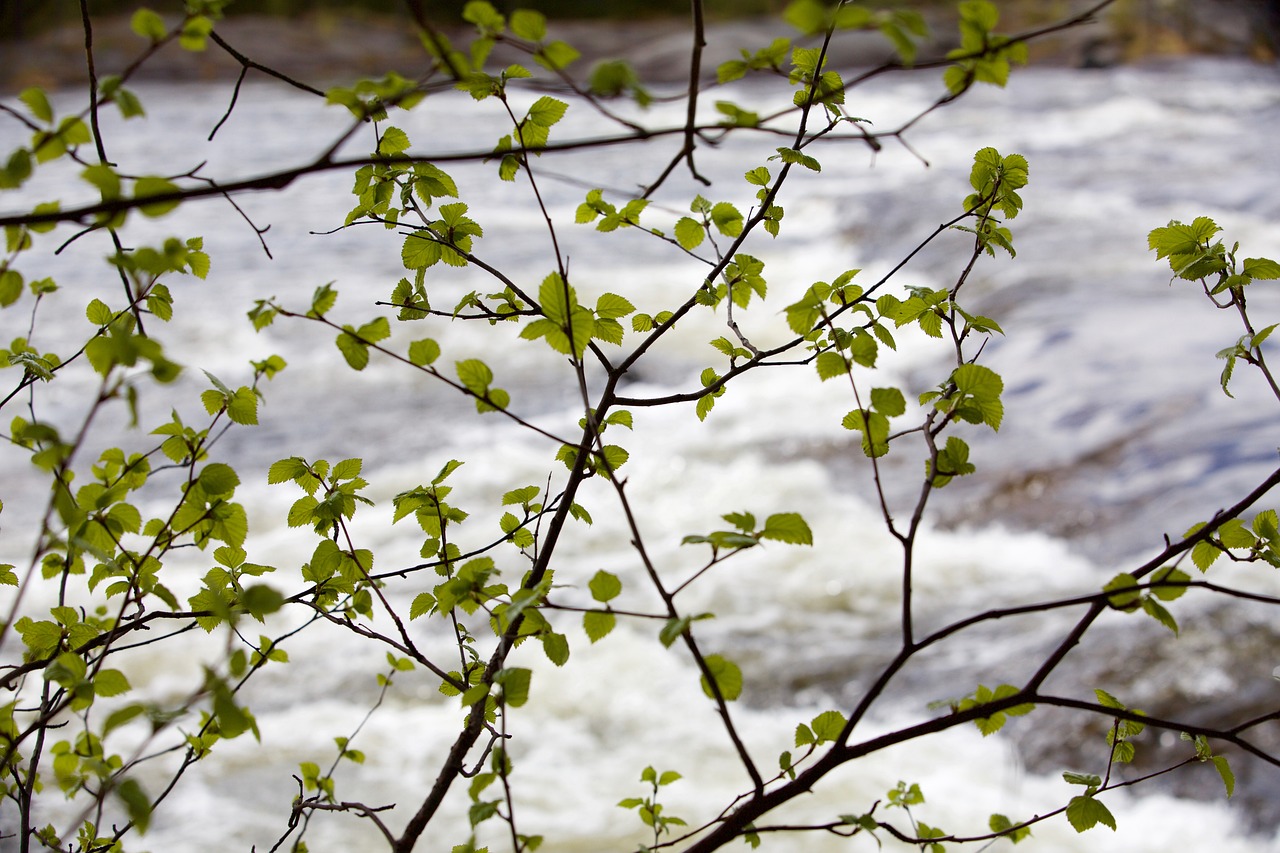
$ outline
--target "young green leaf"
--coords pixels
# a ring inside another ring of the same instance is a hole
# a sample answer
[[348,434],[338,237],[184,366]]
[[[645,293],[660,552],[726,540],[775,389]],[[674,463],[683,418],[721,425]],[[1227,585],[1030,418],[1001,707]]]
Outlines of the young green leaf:
[[805,545],[813,545],[812,531],[801,515],[796,513],[780,513],[771,515],[767,518],[763,529],[760,533],[761,538],[792,544]]
[[164,39],[168,33],[163,20],[153,11],[144,7],[136,10],[131,19],[131,29],[136,35],[154,42],[158,42]]
[[610,601],[621,593],[623,586],[617,576],[603,570],[598,570],[591,580],[589,586],[593,599],[602,603]]
[[1067,817],[1072,826],[1077,832],[1082,833],[1092,828],[1100,823],[1115,831],[1116,825],[1114,817],[1110,811],[1103,803],[1092,796],[1086,795],[1079,795],[1074,797],[1069,801],[1066,812]]
[[[710,655],[705,658],[707,669],[715,684],[721,697],[726,701],[734,701],[740,697],[743,687],[743,679],[741,671],[738,666],[731,661],[719,655]],[[701,680],[703,692],[710,698],[715,698],[715,693],[705,674]]]
[[609,634],[616,625],[616,617],[614,613],[603,611],[588,611],[583,614],[583,626],[589,640],[593,644]]

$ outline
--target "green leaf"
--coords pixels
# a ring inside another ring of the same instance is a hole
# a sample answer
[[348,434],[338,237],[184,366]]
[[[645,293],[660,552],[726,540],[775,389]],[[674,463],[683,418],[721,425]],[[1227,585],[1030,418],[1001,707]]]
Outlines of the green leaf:
[[158,42],[164,39],[168,33],[163,21],[158,14],[147,8],[139,8],[134,13],[131,20],[131,29],[136,35],[154,42]]
[[256,721],[247,709],[236,705],[230,689],[220,682],[215,682],[213,693],[213,709],[220,732],[225,738],[235,738],[251,730],[257,738],[258,732]]
[[[737,665],[720,655],[710,655],[704,659],[707,669],[719,690],[721,697],[727,702],[734,701],[740,697],[743,687],[743,680],[741,671]],[[715,698],[715,694],[705,674],[701,680],[703,692],[710,698]]]
[[[17,270],[6,269],[0,272],[0,307],[7,307],[15,303],[22,295],[24,291],[24,281],[22,275]],[[96,299],[92,300],[99,305],[103,304]],[[94,325],[102,325],[105,323],[97,323]],[[108,320],[111,315],[108,311]]]
[[640,781],[645,782],[656,782],[658,786],[669,785],[673,782],[679,782],[684,777],[674,770],[663,770],[661,776],[657,776],[653,773],[647,773],[641,777]]
[[408,351],[408,357],[411,363],[418,366],[426,366],[432,364],[441,354],[440,345],[430,338],[411,342]]
[[508,23],[513,34],[528,41],[539,42],[546,37],[546,19],[544,15],[531,9],[516,9],[511,15]]
[[230,466],[223,463],[211,463],[203,468],[197,478],[197,482],[206,493],[211,496],[231,495],[240,481],[238,475]]
[[235,423],[243,425],[256,425],[258,421],[257,410],[259,398],[256,392],[248,386],[243,386],[234,392],[226,402],[226,410],[229,418]]
[[901,391],[896,388],[873,388],[871,392],[872,407],[887,417],[895,417],[904,414],[906,409],[905,399]]
[[761,538],[778,541],[790,544],[807,545],[813,545],[812,532],[802,516],[796,513],[779,513],[768,517],[760,534]]
[[240,597],[240,602],[252,617],[260,621],[267,615],[279,611],[284,604],[284,596],[278,591],[271,587],[264,584],[257,584],[247,587]]
[[822,712],[811,721],[811,730],[818,744],[836,741],[844,729],[847,723],[847,718],[838,711],[831,710]]
[[332,480],[336,481],[345,480],[351,480],[359,477],[362,470],[362,460],[359,458],[350,458],[341,461],[334,465],[330,475]]
[[[177,193],[181,190],[178,186],[167,180],[156,177],[141,177],[135,182],[134,193],[135,198],[140,199],[163,194]],[[138,209],[145,215],[151,217],[161,216],[177,207],[181,202],[177,199],[141,204]]]
[[147,707],[139,702],[125,706],[110,713],[104,722],[103,731],[104,736],[119,727],[142,715],[147,712]]
[[1203,573],[1221,556],[1223,552],[1215,543],[1208,541],[1198,543],[1193,547],[1192,552],[1193,562]]
[[338,294],[331,282],[316,288],[313,294],[312,304],[307,316],[321,317],[334,307]]
[[628,94],[641,106],[647,106],[653,97],[640,84],[640,79],[634,67],[626,60],[605,60],[595,64],[590,72],[589,81],[590,92],[600,97],[613,98]]
[[868,412],[860,409],[850,411],[841,422],[846,429],[859,431],[862,435],[862,451],[869,457],[878,457],[886,455],[889,450],[888,440],[889,424],[887,417],[878,411]]
[[495,683],[501,686],[503,694],[503,699],[506,704],[513,707],[520,707],[527,702],[531,683],[532,671],[525,668],[505,668],[497,673],[494,678]]
[[991,815],[988,824],[993,833],[1001,834],[1015,845],[1032,834],[1028,826],[1020,826],[1015,829],[1015,824],[1005,815],[996,813]]
[[629,453],[622,447],[615,445],[605,445],[603,449],[603,462],[605,467],[610,471],[615,471],[623,466],[629,460]]
[[1252,524],[1253,531],[1259,538],[1269,541],[1280,538],[1280,518],[1275,510],[1265,510],[1254,517]]
[[534,61],[549,71],[555,71],[571,66],[582,55],[577,49],[561,41],[552,41],[542,45],[534,55]]
[[539,636],[543,646],[544,652],[550,661],[557,666],[562,666],[568,661],[570,654],[570,649],[567,639],[563,634],[553,633],[546,633]]
[[[1197,568],[1204,572],[1222,555],[1222,549],[1214,542],[1206,539],[1199,542],[1192,547],[1191,553],[1192,561]],[[1204,527],[1204,523],[1198,523],[1187,530],[1183,539],[1190,537]]]
[[827,26],[827,9],[817,0],[794,0],[785,8],[784,17],[786,22],[805,35],[813,35],[820,32]]
[[686,250],[691,251],[702,243],[706,235],[704,226],[696,220],[686,216],[679,219],[676,223],[674,230],[676,239],[680,246]]
[[1186,592],[1187,586],[1167,586],[1163,587],[1155,585],[1165,582],[1177,584],[1183,584],[1190,581],[1190,576],[1184,572],[1172,566],[1167,566],[1154,573],[1151,578],[1152,587],[1151,594],[1162,601],[1172,601],[1182,596]]
[[1102,782],[1101,778],[1095,774],[1084,774],[1067,771],[1063,773],[1064,780],[1069,784],[1076,785],[1080,785],[1093,788],[1100,786]]
[[100,89],[103,102],[114,102],[124,119],[128,119],[146,115],[141,101],[134,92],[123,87],[123,79],[118,75],[108,75],[100,79]]
[[1103,587],[1103,591],[1124,590],[1108,596],[1108,602],[1111,606],[1121,609],[1131,609],[1136,605],[1141,595],[1140,591],[1136,589],[1137,581],[1133,575],[1128,573],[1119,573]]
[[130,820],[137,828],[140,833],[145,833],[148,827],[152,811],[152,804],[149,798],[141,786],[135,779],[127,778],[120,782],[115,788],[115,792],[124,803]]
[[436,599],[430,592],[423,592],[416,595],[411,604],[410,611],[410,621],[414,620],[422,616],[430,613],[436,607]]
[[408,135],[402,130],[395,127],[387,127],[383,132],[382,137],[379,141],[377,153],[384,156],[393,156],[401,153],[408,149],[411,145]]
[[759,127],[761,119],[758,113],[744,109],[735,103],[721,100],[715,102],[716,110],[726,116],[727,120],[721,123],[729,126],[742,127]]
[[110,165],[103,163],[88,165],[80,174],[82,179],[99,190],[103,200],[113,200],[120,197],[122,184],[119,174]]
[[475,705],[479,702],[485,701],[489,695],[489,685],[483,683],[473,686],[461,693],[460,698],[460,704],[464,707],[470,707]]
[[1253,279],[1273,280],[1280,279],[1280,263],[1266,258],[1246,258],[1243,263],[1243,273]]
[[1003,390],[1003,381],[994,371],[982,365],[974,364],[964,364],[953,371],[951,379],[962,396],[962,400],[957,405],[956,412],[964,420],[975,423],[983,423],[998,431],[1003,417],[1003,406],[999,398]]
[[350,367],[358,371],[362,370],[369,364],[369,346],[356,337],[357,331],[349,325],[344,325],[344,331],[338,335],[335,341],[337,347]]
[[1253,545],[1256,537],[1244,525],[1244,519],[1234,518],[1225,522],[1218,529],[1218,537],[1226,548],[1248,548]]
[[559,273],[552,273],[544,279],[539,290],[539,300],[546,319],[533,321],[522,330],[521,337],[527,339],[545,338],[547,342],[555,351],[580,357],[584,352],[597,328],[597,322],[591,311],[578,304],[574,289],[566,283]]
[[1227,796],[1231,798],[1234,792],[1235,780],[1234,775],[1229,765],[1228,759],[1224,756],[1218,755],[1211,758],[1224,784]]
[[294,502],[287,514],[287,522],[289,527],[298,527],[312,523],[314,511],[319,504],[315,498],[308,495]]
[[494,377],[491,370],[484,362],[477,359],[469,359],[455,363],[455,368],[460,381],[469,390],[478,395],[482,395],[486,392]]
[[418,230],[406,236],[402,246],[401,254],[403,265],[408,269],[424,269],[433,266],[440,261],[443,253],[441,245],[435,235],[427,230]]
[[583,628],[592,644],[606,636],[612,631],[616,624],[616,618],[613,613],[602,611],[588,611],[583,614]]
[[1179,632],[1179,628],[1176,620],[1169,611],[1165,608],[1153,597],[1144,597],[1141,603],[1142,610],[1170,630],[1177,636]]
[[130,690],[131,686],[125,675],[120,670],[112,669],[101,669],[94,678],[94,692],[97,696],[110,697],[124,694]]
[[52,123],[54,116],[51,105],[44,91],[40,88],[32,87],[22,91],[18,97],[28,108],[37,120],[47,123]]
[[819,354],[816,360],[815,365],[819,378],[823,381],[848,374],[849,366],[843,355],[835,351],[829,350]]
[[1068,820],[1076,831],[1082,833],[1101,823],[1114,831],[1116,827],[1115,819],[1109,810],[1102,802],[1091,796],[1080,795],[1072,798],[1069,802],[1066,812]]
[[271,464],[268,471],[268,484],[276,484],[286,482],[296,478],[308,476],[308,468],[305,460],[299,457],[291,457],[287,459],[279,460]]
[[726,202],[721,202],[714,205],[710,212],[710,218],[713,225],[723,234],[730,237],[736,237],[742,233],[744,220],[742,213],[734,206]]
[[631,412],[627,410],[618,410],[607,417],[604,422],[610,425],[615,425],[622,426],[628,429],[633,429],[633,418]]
[[1094,691],[1099,703],[1105,707],[1121,710],[1127,710],[1126,706],[1112,695],[1106,691],[1099,688]]
[[855,363],[868,368],[874,368],[878,355],[878,344],[874,338],[859,329],[855,334],[849,348],[849,354]]
[[817,172],[821,172],[821,166],[818,160],[795,149],[789,148],[776,148],[778,153],[777,158],[788,164],[799,164],[812,171]]
[[214,22],[206,15],[194,15],[196,17],[188,18],[182,23],[182,35],[178,35],[178,43],[183,50],[200,51],[209,45],[209,35],[214,29]]
[[589,586],[593,599],[602,603],[610,601],[622,592],[623,585],[616,575],[600,569],[591,579]]
[[500,32],[504,29],[506,19],[486,0],[469,0],[463,9],[462,16],[467,22],[475,24],[479,29]]
[[689,627],[693,620],[692,617],[685,616],[683,617],[674,617],[667,620],[664,625],[659,634],[659,638],[664,647],[669,648]]
[[628,315],[634,312],[635,308],[630,301],[623,297],[612,293],[605,293],[597,299],[596,312],[598,317],[610,319],[617,319]]
[[717,68],[717,83],[724,84],[744,77],[750,68],[749,64],[740,60],[730,60],[720,64]]
[[542,96],[529,108],[528,119],[535,124],[545,127],[550,127],[561,120],[568,108],[568,103],[548,96]]
[[509,491],[503,494],[502,505],[506,506],[513,505],[527,505],[540,493],[540,487],[536,486],[528,486],[522,488]]

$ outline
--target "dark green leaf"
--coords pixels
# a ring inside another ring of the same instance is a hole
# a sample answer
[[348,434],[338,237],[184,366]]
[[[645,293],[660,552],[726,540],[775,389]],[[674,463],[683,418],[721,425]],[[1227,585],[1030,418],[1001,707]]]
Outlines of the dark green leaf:
[[245,589],[240,599],[241,603],[252,616],[260,621],[266,616],[279,610],[284,605],[284,596],[272,587],[261,584],[255,584]]
[[116,793],[124,803],[130,820],[138,829],[140,833],[145,833],[148,827],[152,811],[152,803],[141,786],[135,779],[127,778],[120,782],[116,789]]

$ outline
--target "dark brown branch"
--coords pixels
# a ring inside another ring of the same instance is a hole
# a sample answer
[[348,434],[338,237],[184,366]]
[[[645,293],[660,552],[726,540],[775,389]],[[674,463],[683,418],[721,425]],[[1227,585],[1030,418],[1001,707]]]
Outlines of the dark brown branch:
[[[223,39],[219,33],[213,31],[208,35],[211,40],[242,65],[241,81],[248,69],[260,71],[306,93],[325,98],[325,92],[253,60],[239,52]],[[237,92],[240,87],[237,82]]]

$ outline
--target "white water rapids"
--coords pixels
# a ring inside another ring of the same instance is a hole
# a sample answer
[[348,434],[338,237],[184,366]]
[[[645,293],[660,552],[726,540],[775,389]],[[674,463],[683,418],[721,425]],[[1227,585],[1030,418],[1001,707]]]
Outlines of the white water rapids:
[[[1012,223],[1018,258],[982,259],[966,288],[975,308],[1004,326],[983,359],[1005,378],[1006,423],[995,437],[969,430],[983,487],[957,483],[920,541],[917,573],[922,623],[934,626],[992,605],[1086,592],[1243,493],[1272,469],[1280,439],[1274,402],[1242,366],[1233,401],[1218,389],[1216,351],[1235,342],[1239,329],[1146,251],[1146,232],[1174,218],[1214,217],[1247,256],[1280,257],[1280,83],[1275,69],[1219,59],[1103,71],[1026,69],[1004,90],[980,90],[923,120],[907,137],[929,166],[892,142],[875,158],[858,143],[817,149],[824,171],[787,184],[782,240],[747,247],[766,261],[772,296],[741,319],[760,346],[786,332],[780,310],[810,284],[856,266],[872,282],[961,207],[974,150],[989,145],[1030,159],[1025,212]],[[279,352],[291,366],[267,387],[261,426],[232,432],[219,448],[238,468],[251,523],[250,560],[279,566],[289,585],[313,546],[284,522],[292,487],[266,485],[265,466],[279,457],[363,458],[377,507],[360,509],[354,526],[383,569],[417,561],[413,530],[389,525],[391,495],[432,478],[448,458],[462,459],[456,503],[486,518],[503,490],[545,481],[555,447],[474,412],[472,404],[378,358],[360,375],[349,370],[324,330],[284,321],[257,335],[242,314],[264,296],[304,308],[315,286],[334,281],[343,322],[367,321],[403,272],[396,234],[366,227],[326,236],[350,209],[350,175],[328,173],[239,201],[253,221],[270,225],[268,262],[249,227],[223,202],[208,199],[130,231],[130,238],[203,235],[214,268],[207,282],[171,281],[177,301],[172,357],[235,386],[247,380],[247,360]],[[803,512],[816,534],[812,550],[770,545],[720,568],[687,592],[686,609],[716,611],[706,644],[741,662],[749,682],[735,719],[764,767],[790,745],[796,724],[849,702],[896,640],[899,555],[872,502],[868,468],[839,420],[853,404],[811,375],[765,371],[731,387],[702,425],[690,407],[637,411],[626,474],[654,560],[682,577],[704,557],[678,541],[716,527],[723,512]],[[749,786],[686,657],[660,648],[651,626],[626,624],[594,646],[566,620],[574,657],[559,671],[533,650],[519,664],[536,668],[530,704],[512,715],[520,829],[547,836],[547,853],[634,850],[639,820],[614,804],[645,793],[637,777],[647,763],[686,776],[663,792],[669,813],[700,823]],[[224,743],[183,781],[136,848],[162,852],[268,849],[285,829],[299,761],[330,763],[334,737],[349,735],[373,702],[384,650],[311,629],[285,645],[293,662],[260,675],[248,696],[263,737]],[[1018,819],[1059,806],[1073,793],[1060,770],[1103,771],[1103,739],[1065,745],[1093,764],[1027,768],[1009,740],[965,729],[886,751],[847,767],[784,813],[790,823],[864,812],[900,780],[919,783],[928,800],[916,816],[951,833],[980,834],[993,810]],[[223,181],[297,163],[329,143],[346,116],[281,87],[251,86],[212,145],[202,141],[229,97],[229,86],[140,87],[149,120],[107,125],[108,154],[128,172],[179,173],[202,161]],[[353,744],[369,758],[338,773],[340,798],[401,806],[384,819],[397,830],[431,782],[462,716],[423,673],[405,673]],[[1245,790],[1235,803],[1109,793],[1120,828],[1077,835],[1062,816],[1039,825],[1019,849],[1054,851],[1276,850],[1274,813],[1258,818]],[[619,291],[650,314],[678,304],[698,283],[699,267],[638,232],[603,235],[571,223],[584,186],[546,176],[542,184],[582,295]],[[554,430],[578,418],[559,358],[501,328],[431,322],[448,361],[482,356],[521,412]],[[978,679],[1017,680],[1020,648],[1035,651],[1060,636],[1059,618],[999,628],[917,672],[860,736],[924,719],[926,701],[966,694]],[[476,250],[533,290],[554,265],[525,186],[498,183],[491,165],[449,168],[486,235]],[[391,118],[422,152],[492,145],[494,114],[453,93]],[[575,528],[561,546],[558,577],[580,584],[604,567],[639,591],[644,583],[619,518],[600,510],[594,529]],[[697,388],[697,368],[718,358],[705,342],[725,333],[723,314],[705,314],[651,357],[626,393],[634,396]],[[651,179],[676,143],[542,158],[541,168],[595,186],[631,189]],[[1176,672],[1184,696],[1280,688],[1257,673],[1220,670],[1211,650],[1235,639],[1196,633],[1196,608],[1187,606],[1183,642],[1207,646]],[[91,290],[119,302],[104,241],[86,237],[44,266],[22,259],[28,277],[51,274],[82,303]],[[136,652],[128,673],[137,695],[171,700],[196,686],[196,642]],[[778,140],[738,137],[698,155],[711,199],[751,204],[742,171],[765,161]],[[21,497],[29,465],[23,452],[0,451],[4,506],[0,561],[22,565],[42,492]],[[848,109],[889,129],[939,95],[936,78],[892,78],[854,92]],[[885,377],[915,394],[946,377],[942,347],[905,333]],[[923,253],[896,281],[942,288],[953,282],[966,244],[956,234]],[[378,849],[368,822],[321,813],[307,836],[313,851]],[[443,852],[466,839],[466,786],[458,784],[421,849]],[[874,851],[875,841],[812,835],[766,837],[765,851]],[[1168,636],[1124,625],[1076,654],[1106,661]],[[42,390],[46,415],[72,419],[88,381],[67,377]],[[478,271],[432,271],[433,303],[442,308],[485,281]],[[22,198],[87,199],[84,184],[51,168]],[[696,187],[682,175],[655,201],[654,221],[680,214]],[[187,554],[168,570],[183,596],[197,589],[209,557]],[[587,136],[601,127],[582,104],[574,104],[555,138]],[[39,346],[59,351],[90,327],[40,325]],[[1280,302],[1262,281],[1252,302],[1261,326],[1280,320]],[[1231,578],[1256,590],[1280,590],[1270,571],[1247,566]],[[144,390],[144,423],[165,419],[171,401]],[[202,375],[192,369],[181,411],[194,419]],[[0,315],[3,340],[25,333],[26,312]],[[681,106],[653,109],[647,123],[678,125]],[[1264,675],[1280,660],[1280,643],[1271,643],[1256,661]],[[10,122],[0,126],[0,152],[21,143]],[[742,85],[729,96],[748,107],[761,93]],[[1274,791],[1274,767],[1251,778]],[[477,541],[497,526],[478,519]],[[603,508],[604,492],[579,500]],[[898,473],[918,476],[914,457]]]

